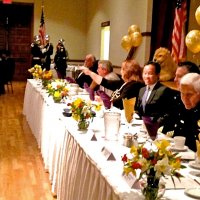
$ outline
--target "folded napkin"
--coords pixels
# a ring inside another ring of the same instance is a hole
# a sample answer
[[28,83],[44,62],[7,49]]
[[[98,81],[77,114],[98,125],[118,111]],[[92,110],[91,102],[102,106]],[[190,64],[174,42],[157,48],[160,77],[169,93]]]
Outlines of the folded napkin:
[[111,107],[111,103],[113,103],[109,100],[111,99],[104,91],[100,90],[99,90],[95,93],[99,96],[100,96],[103,102],[106,109],[110,109]]
[[73,78],[69,77],[66,77],[67,82],[72,83],[76,83],[76,82]]
[[154,121],[150,118],[152,117],[143,116],[142,119],[147,130],[148,134],[153,141],[157,136],[157,132],[159,127],[159,123],[156,121]]
[[200,159],[200,132],[198,135],[198,140],[196,140],[196,144],[197,154],[198,159]]
[[136,99],[136,97],[129,99],[123,99],[123,105],[126,119],[129,124],[133,118],[134,111],[134,107]]
[[87,83],[84,83],[84,89],[89,93],[90,99],[90,100],[94,101],[94,95],[95,97],[94,93],[94,90],[89,87]]

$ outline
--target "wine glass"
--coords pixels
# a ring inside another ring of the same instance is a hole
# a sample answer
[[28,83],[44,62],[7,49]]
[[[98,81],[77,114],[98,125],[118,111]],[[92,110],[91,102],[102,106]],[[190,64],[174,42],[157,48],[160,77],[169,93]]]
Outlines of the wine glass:
[[151,139],[154,140],[157,138],[157,132],[159,127],[159,123],[156,121],[152,120],[152,118],[147,116],[143,116],[142,119],[145,126],[148,134]]

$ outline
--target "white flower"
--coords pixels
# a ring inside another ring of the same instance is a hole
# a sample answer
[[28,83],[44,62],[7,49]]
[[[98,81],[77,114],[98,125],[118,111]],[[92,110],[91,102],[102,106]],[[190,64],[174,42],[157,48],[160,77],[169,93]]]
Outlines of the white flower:
[[170,175],[170,172],[171,168],[169,164],[169,160],[167,156],[166,155],[163,159],[158,161],[154,167],[154,169],[156,172],[156,177],[160,177],[162,173],[168,175]]

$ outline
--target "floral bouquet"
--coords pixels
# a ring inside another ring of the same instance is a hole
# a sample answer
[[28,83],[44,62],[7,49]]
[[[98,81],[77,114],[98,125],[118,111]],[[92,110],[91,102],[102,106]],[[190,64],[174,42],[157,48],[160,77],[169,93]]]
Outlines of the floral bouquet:
[[62,98],[67,96],[69,91],[69,88],[67,86],[67,82],[65,80],[61,79],[57,79],[53,81],[52,81],[48,84],[46,88],[48,93],[49,93],[50,96],[52,96],[55,102],[59,102],[63,99]]
[[42,76],[41,80],[42,78],[42,83],[45,88],[49,83],[50,83],[52,78],[53,78],[53,74],[52,70],[46,71],[47,70],[43,70]]
[[37,79],[41,79],[42,77],[43,71],[41,66],[36,64],[37,65],[33,65],[35,66],[31,68],[27,70],[29,71],[27,72],[30,72],[32,74],[33,78]]
[[[176,155],[179,153],[173,153],[168,148],[170,144],[168,140],[163,140],[159,141],[156,141],[149,143],[144,144],[137,147],[133,145],[130,150],[130,157],[125,154],[122,158],[124,165],[124,170],[125,174],[133,173],[137,178],[138,182],[141,178],[146,177],[147,179],[146,186],[145,184],[142,192],[147,199],[156,199],[158,194],[159,185],[159,181],[162,176],[165,177],[164,175],[171,176],[173,182],[175,186],[175,183],[173,177],[178,177],[179,181],[182,176],[179,172],[180,169],[185,168],[185,166],[181,164],[181,158]],[[139,172],[139,178],[137,176],[138,174],[135,172]]]
[[[92,104],[92,102],[91,101],[87,101],[81,98],[77,98],[77,99],[72,102],[73,103],[68,103],[68,106],[71,106],[72,116],[75,120],[79,122],[78,127],[79,125],[79,129],[87,129],[87,128],[89,124],[88,124],[87,120],[89,119],[93,119],[94,115],[95,117],[95,112],[93,111],[99,111],[101,109],[101,105],[99,104]],[[87,123],[88,125],[86,125]]]

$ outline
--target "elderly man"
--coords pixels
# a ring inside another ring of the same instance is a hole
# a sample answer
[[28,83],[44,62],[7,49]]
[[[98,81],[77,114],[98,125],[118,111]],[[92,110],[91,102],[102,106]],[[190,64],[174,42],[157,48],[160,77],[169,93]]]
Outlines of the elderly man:
[[171,109],[171,113],[169,114],[169,118],[166,120],[165,125],[163,128],[162,132],[165,133],[170,132],[168,131],[173,131],[179,122],[179,117],[181,113],[184,109],[184,105],[182,101],[181,102],[180,89],[180,83],[181,79],[185,74],[192,73],[200,73],[199,69],[197,65],[189,61],[180,62],[176,70],[174,81],[176,84],[177,90],[174,90],[172,106],[175,108]]
[[[114,72],[113,71],[113,67],[111,62],[107,60],[101,60],[98,62],[98,66],[97,73],[101,76],[108,80],[120,80],[120,77]],[[110,97],[113,92],[113,91],[104,87],[100,85],[99,88],[99,90],[103,91]]]
[[195,140],[198,139],[198,135],[200,132],[200,75],[197,73],[189,73],[184,76],[183,77],[180,82],[180,87],[181,99],[186,109],[182,111],[179,116],[176,126],[174,130],[174,135],[181,135],[186,137],[186,145],[191,149],[195,151],[196,151],[196,145]]
[[[97,71],[97,67],[98,67],[96,59],[94,55],[90,54],[86,55],[86,57],[84,63],[84,67],[86,67],[90,69],[92,71],[96,73]],[[81,72],[76,79],[77,80],[75,80],[78,85],[82,88],[84,88],[84,83],[87,83],[89,86],[92,82],[92,80],[90,76],[86,75],[82,72]]]

